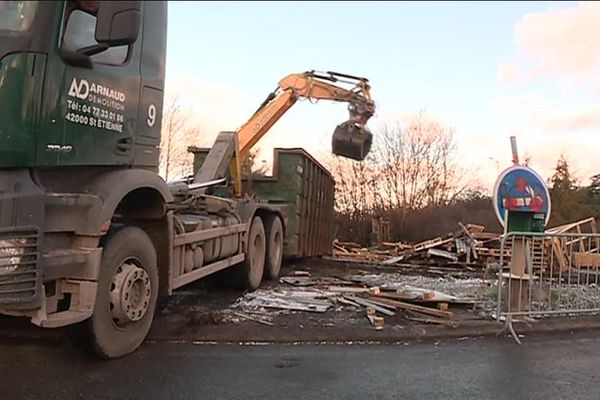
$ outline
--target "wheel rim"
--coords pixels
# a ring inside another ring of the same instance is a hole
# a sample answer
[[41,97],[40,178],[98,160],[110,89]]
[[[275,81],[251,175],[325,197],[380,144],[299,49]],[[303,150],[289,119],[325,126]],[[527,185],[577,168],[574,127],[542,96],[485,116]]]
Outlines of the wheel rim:
[[151,282],[148,274],[144,269],[137,266],[134,260],[125,260],[117,269],[111,285],[110,310],[113,321],[117,326],[122,326],[132,322],[138,321],[144,317],[150,305],[150,299],[152,292]]

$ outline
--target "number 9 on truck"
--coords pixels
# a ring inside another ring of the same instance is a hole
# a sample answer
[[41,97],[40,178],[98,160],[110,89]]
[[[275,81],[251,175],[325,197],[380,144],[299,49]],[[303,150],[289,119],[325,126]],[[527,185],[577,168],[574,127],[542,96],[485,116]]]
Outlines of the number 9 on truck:
[[150,104],[148,108],[148,114],[147,123],[149,127],[153,127],[155,123],[156,117],[156,108],[154,104]]

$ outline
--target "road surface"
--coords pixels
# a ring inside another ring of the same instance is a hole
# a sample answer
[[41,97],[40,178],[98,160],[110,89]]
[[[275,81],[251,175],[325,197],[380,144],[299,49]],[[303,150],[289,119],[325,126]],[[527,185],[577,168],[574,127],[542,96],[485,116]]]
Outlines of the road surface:
[[65,344],[54,342],[21,342],[10,339],[0,341],[0,399],[261,399],[442,399],[446,400],[461,399],[599,399],[600,391],[597,385],[600,374],[600,340],[596,332],[524,338],[523,346],[517,346],[509,338],[456,340],[433,343],[385,345],[221,345],[182,343],[147,343],[135,354],[122,359],[106,362],[92,360]]

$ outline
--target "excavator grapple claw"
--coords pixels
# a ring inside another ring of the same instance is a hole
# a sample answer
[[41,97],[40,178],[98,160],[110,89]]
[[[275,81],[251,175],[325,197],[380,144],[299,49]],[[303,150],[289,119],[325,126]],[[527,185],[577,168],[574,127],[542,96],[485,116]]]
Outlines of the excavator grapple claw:
[[332,141],[332,152],[333,154],[349,158],[358,161],[363,161],[370,151],[372,143],[372,133],[363,126],[358,125],[350,121],[348,121],[337,126],[333,134]]

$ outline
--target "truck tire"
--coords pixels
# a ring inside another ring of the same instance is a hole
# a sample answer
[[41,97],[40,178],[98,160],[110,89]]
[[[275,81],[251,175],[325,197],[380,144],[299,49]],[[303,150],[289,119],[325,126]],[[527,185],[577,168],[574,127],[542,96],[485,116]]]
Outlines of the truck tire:
[[266,253],[266,238],[264,226],[262,219],[258,216],[253,218],[246,243],[246,257],[239,267],[240,279],[243,288],[253,291],[259,287],[264,273]]
[[265,272],[265,277],[272,280],[278,278],[282,264],[284,247],[284,240],[282,223],[280,217],[276,215],[272,215],[267,217],[265,226],[266,228],[267,239]]
[[124,356],[136,350],[146,338],[152,323],[158,295],[158,274],[156,250],[151,240],[145,232],[139,228],[128,226],[112,234],[108,237],[103,250],[100,273],[94,310],[92,317],[82,323],[80,334],[84,334],[84,342],[91,351],[102,358],[109,359]]

